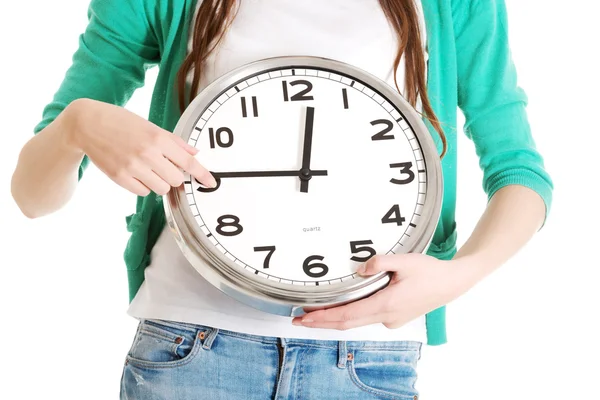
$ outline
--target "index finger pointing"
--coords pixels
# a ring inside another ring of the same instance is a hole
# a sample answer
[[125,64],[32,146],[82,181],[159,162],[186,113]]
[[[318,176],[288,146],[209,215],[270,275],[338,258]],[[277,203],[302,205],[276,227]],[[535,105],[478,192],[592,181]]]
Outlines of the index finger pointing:
[[202,184],[208,187],[213,188],[217,186],[217,182],[210,172],[204,167],[200,163],[195,157],[180,147],[173,141],[171,146],[168,146],[164,151],[164,156],[168,158],[173,163],[192,175],[194,177]]

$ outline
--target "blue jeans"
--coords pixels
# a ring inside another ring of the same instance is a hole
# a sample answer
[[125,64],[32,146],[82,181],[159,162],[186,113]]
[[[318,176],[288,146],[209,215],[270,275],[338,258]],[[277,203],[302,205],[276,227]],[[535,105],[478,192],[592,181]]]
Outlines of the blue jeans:
[[420,357],[421,343],[408,341],[345,341],[292,339],[250,335],[203,326],[166,321],[146,320],[140,322],[131,348],[126,358],[121,384],[121,400],[254,400],[383,399],[416,400],[418,395],[415,389],[417,361]]

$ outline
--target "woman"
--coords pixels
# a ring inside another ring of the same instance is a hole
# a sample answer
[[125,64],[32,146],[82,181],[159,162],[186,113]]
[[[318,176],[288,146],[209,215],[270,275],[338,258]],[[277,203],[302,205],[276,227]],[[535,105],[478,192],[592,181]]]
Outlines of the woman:
[[[516,83],[516,72],[510,56],[505,6],[503,0],[393,0],[367,1],[167,0],[92,0],[89,10],[89,24],[54,100],[47,106],[31,140],[23,148],[13,177],[12,194],[25,215],[36,218],[54,212],[68,203],[90,160],[116,183],[138,196],[136,213],[126,218],[131,234],[125,253],[131,300],[129,314],[141,320],[124,367],[121,391],[122,399],[233,399],[306,398],[417,399],[416,368],[422,344],[439,345],[446,342],[444,305],[459,297],[514,255],[543,225],[550,207],[553,185],[534,143],[525,112],[526,96]],[[214,179],[195,157],[196,151],[171,133],[190,99],[209,83],[234,68],[259,59],[285,55],[313,55],[339,60],[362,68],[395,86],[427,119],[442,158],[445,187],[442,215],[427,253],[372,257],[360,273],[368,275],[384,270],[394,272],[393,283],[370,298],[293,319],[267,314],[236,302],[207,283],[187,263],[166,227],[160,196],[183,183],[183,169],[207,186],[214,185]],[[457,252],[454,213],[456,201],[456,109],[460,106],[466,117],[465,132],[474,143],[483,173],[483,187],[489,198],[488,206],[467,242]],[[142,86],[147,68],[160,66],[148,121],[122,108],[135,90]]]

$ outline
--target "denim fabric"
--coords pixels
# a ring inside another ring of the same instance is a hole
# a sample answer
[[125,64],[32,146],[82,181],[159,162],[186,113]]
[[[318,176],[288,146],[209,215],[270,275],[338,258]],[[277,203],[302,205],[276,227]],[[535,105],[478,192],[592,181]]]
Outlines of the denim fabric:
[[361,399],[416,400],[418,395],[415,384],[417,378],[416,365],[420,357],[421,343],[408,341],[346,341],[293,339],[250,335],[203,326],[168,321],[142,320],[139,325],[131,348],[126,358],[121,384],[121,400],[238,400],[276,400]]

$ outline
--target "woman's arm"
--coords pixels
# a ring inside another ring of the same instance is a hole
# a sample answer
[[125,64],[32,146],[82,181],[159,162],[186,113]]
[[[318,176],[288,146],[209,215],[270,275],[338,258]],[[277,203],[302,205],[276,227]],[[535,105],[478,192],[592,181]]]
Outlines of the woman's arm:
[[508,41],[507,14],[504,0],[451,0],[457,53],[458,104],[465,116],[465,134],[473,141],[483,175],[483,189],[488,198],[488,205],[474,231],[452,260],[445,261],[421,254],[409,254],[372,257],[365,265],[362,274],[371,275],[383,271],[394,272],[391,284],[368,298],[348,305],[309,313],[292,321],[310,327],[345,329],[379,322],[390,328],[396,328],[417,317],[447,304],[461,295],[515,254],[545,223],[551,205],[553,184],[535,144],[525,110],[527,99],[525,93],[517,84],[517,76]]
[[50,124],[26,143],[20,153],[17,165],[12,177],[11,186],[12,196],[24,215],[30,218],[34,218],[49,214],[63,207],[72,197],[78,182],[79,169],[84,157],[83,151],[75,147],[68,138],[72,129],[72,108],[78,106],[75,101]]
[[544,221],[546,213],[544,201],[536,192],[526,187],[518,185],[510,185],[504,187],[496,192],[488,204],[486,209],[469,238],[459,250],[453,259],[462,271],[465,288],[469,288],[502,265],[517,253],[522,247],[526,245],[541,227]]
[[174,164],[191,173],[202,182],[210,186],[215,181],[193,157],[197,151],[177,137],[123,108],[136,89],[144,84],[146,70],[160,61],[159,47],[147,12],[156,5],[149,0],[124,1],[118,0],[92,0],[88,10],[89,23],[79,39],[79,47],[73,56],[72,63],[52,101],[45,107],[42,120],[34,129],[35,136],[28,141],[21,151],[11,184],[12,195],[23,213],[30,218],[46,215],[63,207],[70,199],[90,160],[113,181],[137,195],[145,197],[151,190],[163,195],[173,186],[178,186],[183,180],[183,175]]

